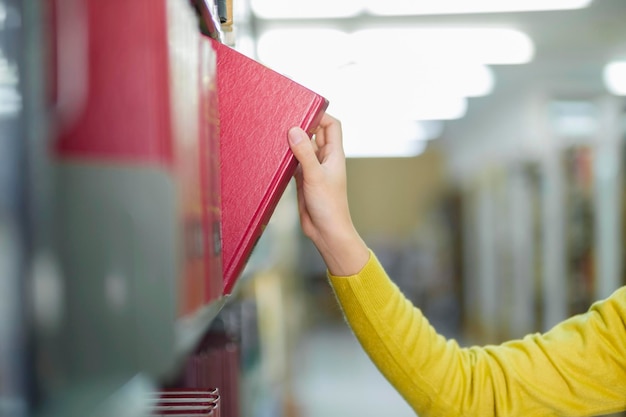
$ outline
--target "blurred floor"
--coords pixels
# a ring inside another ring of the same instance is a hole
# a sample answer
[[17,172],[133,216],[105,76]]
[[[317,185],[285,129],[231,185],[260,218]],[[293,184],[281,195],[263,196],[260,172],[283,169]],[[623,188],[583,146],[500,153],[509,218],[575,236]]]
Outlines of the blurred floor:
[[366,417],[384,416],[403,417],[415,417],[415,413],[379,372],[366,355],[345,323],[320,325],[309,330],[304,336],[295,358],[295,394],[300,417],[349,417],[353,416]]

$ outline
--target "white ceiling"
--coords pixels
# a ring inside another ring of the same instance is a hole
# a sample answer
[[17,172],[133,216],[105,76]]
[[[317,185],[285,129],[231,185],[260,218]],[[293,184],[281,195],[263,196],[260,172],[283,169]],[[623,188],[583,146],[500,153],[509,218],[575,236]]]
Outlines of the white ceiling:
[[[448,26],[506,27],[519,29],[529,35],[535,45],[535,56],[531,63],[520,65],[502,65],[492,66],[496,81],[494,95],[470,100],[467,117],[481,118],[481,108],[493,108],[494,102],[511,90],[518,91],[526,86],[543,89],[556,95],[585,96],[605,94],[606,90],[602,77],[602,71],[605,64],[614,59],[626,59],[626,0],[594,0],[588,8],[577,10],[532,12],[420,16],[384,17],[362,15],[348,18],[326,19],[270,20],[252,17],[250,24],[254,36],[268,29],[287,27],[332,27],[348,32],[379,26],[406,26],[415,27]],[[311,51],[312,60],[323,56],[323,44],[319,51]]]
[[393,17],[382,17],[363,15],[348,18],[328,19],[270,20],[252,18],[251,25],[254,32],[259,33],[270,28],[283,27],[328,26],[350,31],[371,27],[392,25],[421,27],[434,26],[493,26],[514,27],[527,33],[535,43],[535,57],[532,63],[520,66],[499,66],[494,68],[498,76],[498,82],[502,85],[508,82],[519,82],[523,80],[540,78],[548,83],[554,82],[558,84],[568,80],[584,83],[589,88],[603,89],[601,80],[594,76],[608,60],[618,57],[626,58],[626,0],[596,0],[587,8],[578,10],[533,12]]

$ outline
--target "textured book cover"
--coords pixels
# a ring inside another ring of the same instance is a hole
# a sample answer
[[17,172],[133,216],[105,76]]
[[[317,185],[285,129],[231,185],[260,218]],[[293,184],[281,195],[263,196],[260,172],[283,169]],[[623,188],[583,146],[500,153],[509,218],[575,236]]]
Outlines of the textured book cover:
[[222,254],[225,295],[230,293],[247,260],[297,167],[297,161],[288,146],[287,133],[290,127],[299,126],[312,135],[328,105],[325,98],[219,42],[213,41],[217,56],[220,127],[220,163],[222,206]]

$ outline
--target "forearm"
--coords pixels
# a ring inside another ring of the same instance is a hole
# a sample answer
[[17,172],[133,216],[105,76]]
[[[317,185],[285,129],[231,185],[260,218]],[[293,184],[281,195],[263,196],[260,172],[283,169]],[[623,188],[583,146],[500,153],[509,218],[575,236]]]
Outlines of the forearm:
[[347,196],[347,184],[344,153],[342,147],[341,122],[326,114],[322,119],[314,141],[310,141],[306,133],[297,127],[290,129],[288,133],[290,147],[301,165],[295,175],[298,194],[298,202],[299,214],[303,231],[314,243],[324,260],[329,270],[336,275],[354,275],[365,265],[369,258],[368,249],[355,229],[351,219]]
[[587,314],[564,322],[545,335],[534,335],[498,346],[462,348],[438,335],[418,309],[413,307],[390,281],[372,254],[372,258],[357,275],[346,277],[329,276],[350,326],[374,363],[421,417],[446,416],[516,416],[598,415],[623,409],[626,389],[626,343],[623,339],[623,319],[626,315],[623,299],[626,295],[626,290],[617,293],[607,302],[598,305]]
[[365,266],[368,261],[370,256],[369,249],[354,228],[350,227],[342,231],[335,231],[332,237],[327,239],[319,238],[315,243],[330,273],[336,276],[348,276],[357,274]]
[[450,360],[447,341],[435,332],[418,309],[413,308],[386,276],[372,252],[371,257],[365,268],[356,275],[348,277],[341,277],[330,275],[331,282],[347,320],[364,349],[382,373],[420,416],[442,416],[451,417],[461,415],[447,406],[447,397],[438,393],[446,393],[445,387],[442,383],[447,367],[443,362]]

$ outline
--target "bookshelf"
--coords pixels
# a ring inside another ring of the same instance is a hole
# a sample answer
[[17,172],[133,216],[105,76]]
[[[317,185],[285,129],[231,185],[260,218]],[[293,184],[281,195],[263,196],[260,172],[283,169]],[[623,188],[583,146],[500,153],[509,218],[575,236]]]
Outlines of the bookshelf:
[[[465,213],[463,217],[466,240],[464,261],[465,281],[467,287],[465,313],[471,323],[469,330],[478,342],[492,342],[500,339],[492,316],[505,317],[509,308],[514,312],[505,326],[513,332],[500,338],[521,337],[533,331],[545,331],[568,316],[587,310],[592,301],[606,297],[623,283],[621,248],[623,244],[623,116],[621,99],[604,95],[564,97],[545,93],[537,94],[530,91],[510,97],[526,104],[523,108],[501,103],[501,110],[494,110],[492,120],[506,120],[506,124],[526,123],[527,127],[518,132],[495,123],[484,128],[459,124],[466,131],[485,140],[474,149],[451,149],[449,153],[454,170],[458,170],[456,182],[463,189]],[[503,256],[493,257],[494,240],[500,239],[499,248],[513,247],[510,269],[497,274],[498,284],[505,284],[497,294],[471,289],[486,284],[485,277],[504,260]],[[499,182],[507,181],[506,187],[512,198],[508,207],[493,208],[494,174]],[[495,231],[493,225],[509,216],[509,230]],[[506,291],[512,291],[515,296],[511,302],[496,307]],[[475,313],[491,307],[491,313],[480,316]],[[575,129],[568,124],[573,121],[579,123]],[[495,143],[502,144],[498,150],[493,149]]]
[[[106,416],[141,417],[151,415],[155,391],[185,387],[179,379],[189,361],[210,353],[225,322],[243,359],[253,357],[240,367],[251,372],[241,375],[245,388],[270,398],[267,377],[249,340],[255,334],[257,279],[262,273],[282,277],[294,275],[294,265],[277,260],[290,251],[274,239],[292,238],[298,221],[294,200],[281,210],[281,220],[259,226],[264,235],[243,270],[234,273],[229,291],[225,293],[222,271],[220,129],[217,95],[217,49],[212,41],[233,46],[235,32],[232,1],[224,2],[226,10],[214,9],[212,0],[153,0],[100,2],[96,0],[7,0],[0,5],[17,25],[0,25],[0,61],[15,93],[15,102],[1,101],[0,120],[2,131],[11,133],[1,144],[0,199],[0,270],[8,279],[0,292],[0,337],[0,415],[62,417]],[[235,410],[239,397],[237,380],[220,397],[223,407]],[[289,295],[283,281],[265,287]],[[279,205],[280,189],[269,200],[269,205]],[[238,355],[231,368],[239,373]],[[245,321],[243,330],[230,322]]]
[[[29,232],[29,225],[33,220],[37,202],[27,186],[31,181],[33,170],[33,162],[37,161],[42,149],[37,145],[40,133],[33,122],[40,116],[39,83],[27,88],[29,81],[39,79],[38,65],[41,52],[33,42],[37,35],[37,28],[26,24],[37,19],[37,10],[28,10],[20,1],[7,1],[2,5],[21,19],[26,25],[3,25],[0,29],[0,64],[5,94],[0,111],[0,162],[3,168],[0,177],[0,274],[1,278],[0,301],[0,372],[3,382],[0,386],[0,415],[27,416],[30,410],[29,402],[28,379],[24,378],[23,371],[31,366],[27,351],[30,341],[25,329],[28,318],[26,310],[21,302],[27,289],[23,284],[36,249],[39,245],[39,236],[33,237]],[[25,57],[19,52],[28,48],[32,53]],[[41,182],[39,190],[45,189],[45,184]]]

